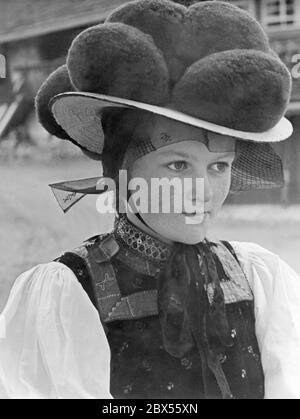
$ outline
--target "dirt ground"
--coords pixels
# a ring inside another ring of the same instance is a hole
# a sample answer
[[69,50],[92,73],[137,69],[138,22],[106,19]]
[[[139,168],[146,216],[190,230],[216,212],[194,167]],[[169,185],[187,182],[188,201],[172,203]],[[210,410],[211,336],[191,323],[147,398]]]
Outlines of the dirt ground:
[[[0,165],[0,253],[1,257],[0,270],[0,310],[3,305],[15,278],[22,272],[39,263],[50,261],[61,254],[64,250],[73,248],[89,237],[102,232],[110,230],[113,221],[111,216],[102,217],[96,212],[95,197],[86,198],[68,213],[64,214],[58,206],[47,184],[70,179],[77,179],[96,176],[100,174],[99,163],[84,159],[75,158],[51,163],[41,163],[27,162],[4,164]],[[300,274],[300,207],[291,207],[283,208],[275,206],[254,206],[225,206],[218,219],[212,227],[210,235],[213,238],[255,242],[278,254]]]

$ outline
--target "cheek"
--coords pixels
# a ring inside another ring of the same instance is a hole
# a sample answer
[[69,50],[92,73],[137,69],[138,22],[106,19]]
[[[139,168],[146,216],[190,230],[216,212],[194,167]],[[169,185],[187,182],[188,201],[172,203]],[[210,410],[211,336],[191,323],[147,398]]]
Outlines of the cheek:
[[225,175],[212,181],[213,189],[213,199],[216,207],[218,207],[222,205],[226,199],[228,195],[230,189],[231,181],[231,171],[227,171],[229,172]]
[[142,179],[146,181],[146,182],[149,186],[150,187],[151,178],[158,177],[158,170],[155,168],[153,163],[145,158],[141,158],[136,161],[127,171],[128,177],[128,181],[135,178]]
[[[133,187],[133,190],[131,190],[131,194],[139,190],[136,185],[142,185],[146,186],[146,190],[148,191],[150,190],[150,181],[152,174],[151,169],[149,172],[148,167],[142,167],[139,161],[136,161],[133,166],[128,169],[127,174],[128,188],[129,186]],[[142,191],[144,194],[145,190]]]

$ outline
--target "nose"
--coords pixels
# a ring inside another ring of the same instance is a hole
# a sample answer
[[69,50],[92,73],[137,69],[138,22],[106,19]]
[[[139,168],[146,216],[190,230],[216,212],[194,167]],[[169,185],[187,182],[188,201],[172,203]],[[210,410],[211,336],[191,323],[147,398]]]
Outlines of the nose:
[[206,173],[200,172],[202,173],[197,175],[197,179],[201,179],[200,188],[198,182],[197,184],[195,179],[194,179],[192,184],[192,188],[187,191],[186,198],[190,203],[191,201],[193,205],[202,205],[207,203],[212,200],[213,193],[209,178]]
[[213,194],[210,182],[207,175],[206,177],[205,175],[204,182],[204,202],[207,203],[212,199],[212,196]]

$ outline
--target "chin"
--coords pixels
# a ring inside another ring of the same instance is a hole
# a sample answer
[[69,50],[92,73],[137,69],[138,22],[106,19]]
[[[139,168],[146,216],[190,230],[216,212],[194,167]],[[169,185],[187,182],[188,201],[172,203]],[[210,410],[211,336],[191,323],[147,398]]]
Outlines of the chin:
[[203,235],[195,237],[185,237],[182,239],[178,240],[179,242],[190,245],[194,245],[201,242],[205,239],[205,235],[203,233]]
[[204,237],[203,238],[195,240],[187,240],[181,241],[183,240],[179,241],[184,244],[191,245],[195,245],[203,241]]
[[207,230],[207,228],[200,227],[194,226],[186,226],[183,231],[177,234],[175,238],[174,236],[171,240],[182,243],[190,245],[194,245],[204,240],[206,236]]
[[145,219],[145,222],[156,232],[163,238],[167,240],[173,242],[177,242],[192,245],[196,244],[204,240],[206,236],[208,228],[208,222],[206,221],[200,224],[186,224],[184,219],[182,216],[178,217],[175,218],[171,217],[161,217],[159,220],[155,219]]

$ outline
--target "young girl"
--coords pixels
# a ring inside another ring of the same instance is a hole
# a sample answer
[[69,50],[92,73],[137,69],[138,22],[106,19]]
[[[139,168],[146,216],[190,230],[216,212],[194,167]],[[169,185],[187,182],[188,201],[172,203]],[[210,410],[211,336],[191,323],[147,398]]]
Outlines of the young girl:
[[[298,398],[300,386],[299,336],[300,314],[299,310],[300,278],[280,257],[253,243],[210,241],[206,238],[209,226],[230,192],[283,186],[282,164],[269,143],[286,139],[292,134],[292,127],[284,117],[291,91],[291,79],[288,71],[270,49],[266,36],[258,23],[241,10],[227,3],[206,1],[187,8],[165,0],[138,0],[117,9],[105,23],[88,29],[77,36],[71,45],[66,64],[51,75],[41,88],[37,97],[37,110],[40,121],[50,133],[73,142],[92,158],[102,160],[104,176],[116,181],[116,219],[113,231],[109,234],[93,237],[78,248],[67,252],[54,262],[38,266],[23,274],[16,280],[1,318],[3,338],[0,342],[0,392],[4,397],[79,398]],[[97,178],[52,185],[59,201],[65,211],[87,194],[106,192]],[[165,188],[160,192],[156,180],[171,186],[178,180],[183,189]],[[131,186],[143,180],[138,200]],[[128,188],[124,191],[119,171],[127,174]],[[175,211],[176,201],[181,209]]]

